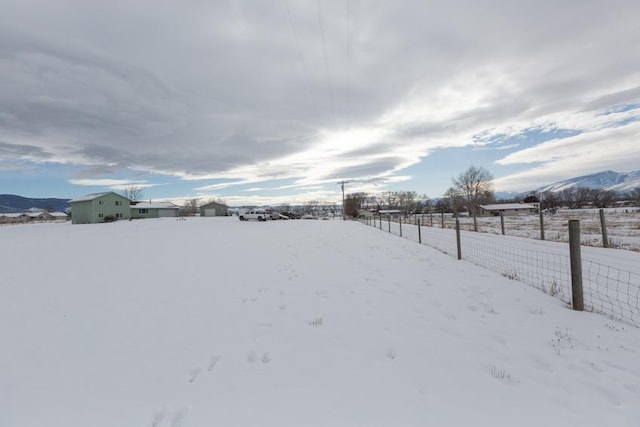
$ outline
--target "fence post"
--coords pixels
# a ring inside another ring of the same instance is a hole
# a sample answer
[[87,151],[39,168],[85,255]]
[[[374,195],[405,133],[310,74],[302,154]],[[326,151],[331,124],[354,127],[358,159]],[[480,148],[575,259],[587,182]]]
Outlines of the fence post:
[[382,229],[382,221],[381,214],[379,214],[379,227],[381,231]]
[[402,235],[402,217],[400,214],[399,219],[399,223],[400,237],[404,237]]
[[418,219],[417,222],[418,232],[419,244],[421,244],[422,243],[421,238],[421,232],[420,219]]
[[502,235],[505,235],[504,215],[503,212],[500,212],[501,231]]
[[445,228],[444,219],[444,212],[441,212],[441,228]]
[[540,239],[544,241],[545,240],[544,225],[543,212],[541,208],[539,208],[540,229]]
[[474,231],[476,232],[478,231],[477,220],[476,211],[474,207],[473,215]]
[[584,304],[582,280],[581,249],[580,242],[580,220],[569,220],[569,235],[570,257],[571,272],[572,292],[572,305],[574,310],[580,311],[584,311]]
[[430,212],[430,226],[433,227],[433,214],[434,213]]
[[599,211],[601,227],[602,235],[602,239],[604,249],[609,247],[606,226],[604,209],[600,209]]
[[388,217],[388,231],[390,234],[391,230],[391,225],[390,227],[391,219],[391,215],[389,212]]
[[461,260],[462,257],[461,248],[460,225],[459,220],[456,216],[455,226],[456,230],[457,254],[457,260]]

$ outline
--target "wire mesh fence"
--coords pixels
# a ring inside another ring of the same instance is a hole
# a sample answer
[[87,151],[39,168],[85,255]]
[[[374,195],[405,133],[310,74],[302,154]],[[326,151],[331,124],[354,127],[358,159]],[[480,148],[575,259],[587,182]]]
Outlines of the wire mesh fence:
[[585,304],[589,303],[589,307],[592,311],[602,313],[616,319],[622,320],[640,327],[640,273],[623,270],[615,267],[604,265],[598,262],[583,258],[583,287]]
[[[571,305],[571,272],[569,248],[566,243],[537,241],[518,237],[461,231],[461,245],[462,259],[469,261],[509,278],[523,282],[561,300]],[[582,277],[585,309],[640,327],[640,262],[637,271],[631,271],[605,264],[588,254],[582,254]],[[456,258],[458,249],[455,229],[415,225],[398,219],[368,218],[361,221],[379,230],[391,233],[430,246]]]

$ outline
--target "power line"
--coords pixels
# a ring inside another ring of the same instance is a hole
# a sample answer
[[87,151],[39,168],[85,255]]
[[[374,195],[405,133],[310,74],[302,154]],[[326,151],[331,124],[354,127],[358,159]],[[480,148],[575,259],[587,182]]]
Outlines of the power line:
[[324,62],[329,94],[332,115],[334,123],[336,119],[334,101],[332,89],[332,85],[327,51],[326,44],[325,36],[325,32],[322,9],[321,0],[316,0],[318,18],[321,36],[323,55]]
[[346,0],[346,16],[347,26],[346,24],[347,30],[347,62],[346,66],[347,70],[347,113],[351,112],[350,111],[350,59],[351,51],[350,53],[351,48],[350,19],[350,0]]
[[312,86],[310,77],[304,59],[303,51],[302,51],[298,34],[295,27],[293,17],[289,5],[288,0],[284,0],[291,29],[295,40],[299,57],[303,70],[303,72],[309,93],[312,99],[312,100],[316,114],[318,113],[318,107],[316,97]]

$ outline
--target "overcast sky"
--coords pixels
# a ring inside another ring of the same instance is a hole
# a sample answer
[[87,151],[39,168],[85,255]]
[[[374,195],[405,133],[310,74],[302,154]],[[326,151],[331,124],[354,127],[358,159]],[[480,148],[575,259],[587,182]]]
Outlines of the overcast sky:
[[341,200],[338,181],[347,180],[346,191],[409,190],[437,198],[451,185],[451,178],[472,165],[483,166],[494,174],[498,191],[526,191],[559,180],[604,170],[627,171],[640,169],[640,1],[603,1],[360,1],[356,0],[172,1],[0,0],[0,193],[65,198],[137,185],[149,199],[222,198],[230,204],[270,204]]

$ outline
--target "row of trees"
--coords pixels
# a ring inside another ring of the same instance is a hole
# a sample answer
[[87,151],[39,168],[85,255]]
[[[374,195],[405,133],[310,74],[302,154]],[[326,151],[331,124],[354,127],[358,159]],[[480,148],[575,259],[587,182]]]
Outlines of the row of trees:
[[[372,195],[364,193],[353,193],[346,196],[345,201],[345,213],[350,216],[357,216],[360,210],[378,211],[382,209],[390,209],[399,210],[405,213],[451,212],[455,213],[466,212],[470,214],[477,211],[479,205],[492,203],[496,202],[494,194],[492,174],[484,168],[472,166],[452,180],[452,186],[448,189],[443,198],[433,201],[425,195],[419,195],[415,192],[409,191],[386,193],[382,195]],[[553,212],[564,206],[573,210],[588,207],[601,208],[611,207],[620,201],[628,201],[640,206],[640,187],[626,193],[620,193],[609,190],[578,187],[572,187],[556,192],[551,191],[533,192],[523,199],[499,200],[499,202],[539,202],[541,210]]]
[[555,192],[549,190],[542,192],[533,192],[527,197],[540,202],[541,209],[547,211],[554,212],[563,207],[571,209],[579,209],[587,207],[602,208],[613,207],[618,201],[629,201],[640,205],[640,188],[627,193],[619,193],[611,190],[597,189],[582,187],[571,187]]
[[387,209],[392,210],[398,210],[405,214],[414,213],[445,212],[460,212],[465,211],[472,212],[481,204],[493,202],[493,188],[492,184],[493,176],[485,168],[472,166],[452,180],[452,185],[447,191],[444,197],[434,202],[426,195],[419,195],[414,191],[389,192],[379,195],[372,195],[365,193],[356,193],[348,194],[345,198],[345,213],[349,216],[357,216],[359,211],[363,210],[376,211]]

